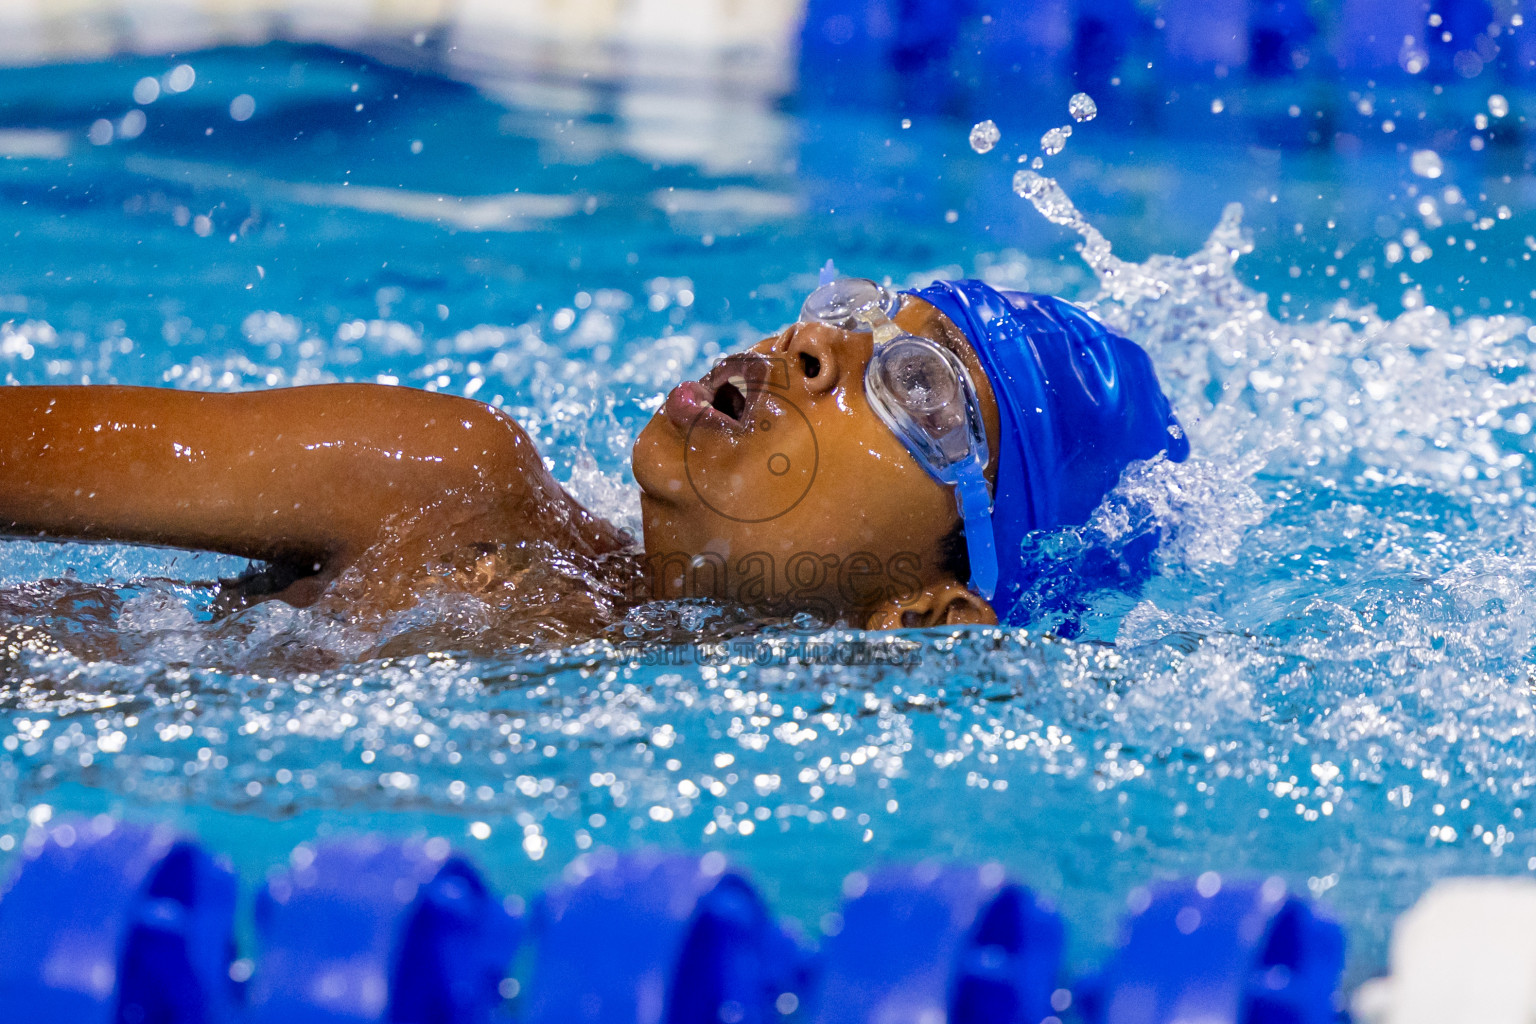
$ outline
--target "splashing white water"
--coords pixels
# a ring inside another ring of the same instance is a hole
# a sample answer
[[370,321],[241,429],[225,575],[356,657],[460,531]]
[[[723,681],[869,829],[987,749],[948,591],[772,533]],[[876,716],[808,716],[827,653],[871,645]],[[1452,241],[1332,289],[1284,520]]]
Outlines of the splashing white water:
[[[1158,631],[1274,628],[1231,592],[1308,592],[1311,577],[1345,580],[1381,573],[1423,577],[1448,594],[1467,594],[1470,578],[1497,613],[1492,623],[1475,615],[1463,629],[1499,642],[1467,649],[1471,661],[1526,657],[1536,629],[1536,604],[1522,596],[1536,566],[1524,540],[1536,527],[1528,446],[1536,400],[1530,321],[1515,316],[1472,317],[1456,323],[1443,311],[1423,304],[1392,319],[1342,302],[1322,321],[1278,320],[1268,312],[1266,297],[1236,279],[1232,266],[1252,245],[1242,228],[1242,207],[1230,204],[1203,247],[1188,257],[1155,256],[1140,264],[1121,260],[1053,179],[1020,170],[1016,189],[1047,219],[1080,235],[1079,251],[1100,287],[1084,303],[1098,318],[1147,347],[1190,437],[1193,456],[1181,466],[1158,460],[1131,468],[1086,531],[1112,541],[1157,528],[1164,576],[1118,630],[1122,639],[1155,636]],[[1428,636],[1445,627],[1438,611],[1428,616],[1404,607],[1391,628],[1404,634]],[[1281,554],[1319,545],[1332,554],[1294,563]],[[1347,598],[1332,614],[1353,619]],[[1349,640],[1331,636],[1319,640],[1330,649]],[[1229,616],[1210,614],[1217,606],[1229,606]]]

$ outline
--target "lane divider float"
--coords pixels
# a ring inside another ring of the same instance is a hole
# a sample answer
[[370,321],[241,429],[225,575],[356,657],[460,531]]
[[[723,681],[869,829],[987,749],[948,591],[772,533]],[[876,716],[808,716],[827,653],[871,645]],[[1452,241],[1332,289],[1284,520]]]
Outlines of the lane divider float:
[[[225,863],[168,829],[102,819],[60,822],[28,835],[12,880],[0,900],[0,1017],[8,1024],[489,1024],[937,1024],[1189,1024],[1330,1024],[1336,1020],[1345,941],[1339,926],[1279,881],[1225,880],[1215,874],[1135,891],[1121,943],[1097,974],[1063,985],[1064,922],[1051,906],[997,866],[926,862],[847,876],[843,904],[815,949],[793,924],[777,919],[750,881],[720,854],[598,851],[580,858],[528,906],[493,893],[472,863],[440,839],[397,841],[374,836],[302,846],[259,888],[254,907],[255,956],[236,957],[237,878]],[[1422,973],[1434,941],[1412,941],[1393,962]],[[526,990],[509,976],[521,945],[528,947]],[[1380,1024],[1416,1024],[1426,1016],[1373,1017]]]

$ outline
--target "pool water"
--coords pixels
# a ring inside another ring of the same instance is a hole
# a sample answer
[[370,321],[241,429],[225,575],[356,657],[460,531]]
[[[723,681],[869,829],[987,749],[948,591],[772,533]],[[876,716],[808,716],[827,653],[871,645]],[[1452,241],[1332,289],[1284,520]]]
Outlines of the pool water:
[[[216,555],[94,545],[0,544],[0,856],[50,816],[105,811],[181,824],[256,878],[305,838],[361,829],[442,834],[465,846],[502,890],[530,893],[592,845],[721,849],[751,871],[775,905],[815,930],[848,871],[886,859],[993,858],[1056,899],[1071,923],[1075,964],[1095,961],[1131,888],[1153,876],[1201,870],[1280,875],[1329,904],[1351,930],[1353,982],[1381,969],[1390,920],[1439,876],[1536,871],[1536,822],[1526,820],[1536,773],[1536,558],[1532,447],[1536,192],[1522,96],[1486,149],[1443,146],[1438,171],[1385,136],[1331,149],[1281,137],[1262,119],[1224,118],[1206,96],[1161,120],[1110,97],[1043,168],[1034,203],[1013,193],[1013,176],[1067,107],[1003,121],[999,148],[980,156],[955,120],[744,101],[699,115],[716,133],[596,89],[544,106],[323,48],[278,45],[0,72],[0,367],[8,383],[114,382],[221,390],[374,379],[478,397],[515,413],[576,495],[625,526],[638,526],[627,449],[666,387],[792,318],[822,261],[906,285],[957,272],[1076,298],[1150,350],[1193,442],[1191,461],[1134,468],[1088,527],[1039,539],[1039,555],[1068,565],[1084,541],[1164,532],[1158,572],[1140,594],[1099,593],[1078,620],[1043,619],[1026,628],[862,634],[801,621],[754,626],[707,604],[647,605],[594,642],[513,650],[497,645],[495,616],[472,600],[442,600],[367,626],[273,603],[211,622],[212,582],[246,566]],[[1413,91],[1378,99],[1379,115],[1442,101]],[[1079,257],[1074,220],[1114,247]]]

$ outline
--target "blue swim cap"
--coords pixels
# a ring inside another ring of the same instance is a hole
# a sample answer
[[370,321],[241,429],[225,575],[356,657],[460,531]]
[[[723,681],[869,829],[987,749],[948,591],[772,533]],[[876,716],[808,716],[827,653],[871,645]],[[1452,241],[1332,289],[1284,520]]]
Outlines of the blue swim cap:
[[1165,452],[1171,461],[1182,462],[1190,446],[1161,388],[1148,355],[1138,345],[1114,333],[1077,306],[1052,296],[998,290],[978,280],[939,282],[907,293],[929,302],[948,317],[969,339],[991,384],[998,405],[1000,425],[992,517],[1000,573],[993,606],[1001,623],[1020,625],[1030,610],[1022,599],[1041,571],[1025,557],[1024,546],[1030,532],[1084,524],[1130,463]]

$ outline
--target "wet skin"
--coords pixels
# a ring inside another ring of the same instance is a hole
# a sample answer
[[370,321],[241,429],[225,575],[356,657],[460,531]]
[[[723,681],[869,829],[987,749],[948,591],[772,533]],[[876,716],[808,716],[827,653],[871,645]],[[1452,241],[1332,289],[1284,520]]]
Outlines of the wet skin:
[[[641,489],[646,556],[656,593],[669,597],[700,595],[791,610],[808,607],[877,628],[955,622],[995,622],[990,606],[943,569],[940,542],[959,521],[952,491],[929,476],[872,410],[865,396],[864,373],[874,349],[874,335],[815,324],[796,324],[721,363],[699,382],[686,382],[676,387],[634,444],[633,468]],[[976,386],[994,456],[998,425],[995,398],[970,345],[949,320],[924,301],[908,296],[895,321],[902,330],[938,341],[959,355]]]
[[[355,383],[223,395],[115,386],[0,387],[0,534],[68,540],[107,540],[211,550],[268,562],[276,597],[306,605],[347,569],[382,581],[361,599],[382,607],[402,607],[435,566],[511,545],[546,545],[589,558],[620,550],[630,538],[580,506],[552,479],[527,435],[505,414],[468,398]],[[642,490],[647,588],[657,596],[706,596],[784,611],[803,607],[874,627],[991,621],[991,608],[941,568],[940,541],[957,523],[953,495],[922,470],[864,401],[863,379],[873,336],[816,325],[793,325],[673,392],[634,445],[634,472]],[[930,305],[909,297],[896,321],[903,329],[939,340],[962,356],[978,389],[990,438],[997,437],[996,404],[965,338]]]
[[[581,507],[548,475],[531,441],[513,420],[483,403],[419,391],[361,383],[230,394],[204,394],[163,389],[106,386],[0,387],[0,534],[61,539],[112,540],[210,550],[273,563],[280,579],[295,580],[276,595],[300,605],[310,603],[338,573],[364,559],[382,580],[367,596],[376,607],[397,607],[409,602],[411,581],[394,570],[400,563],[429,567],[453,556],[523,542],[547,541],[578,552],[599,553],[620,548],[628,538]],[[413,551],[382,543],[397,537]]]

